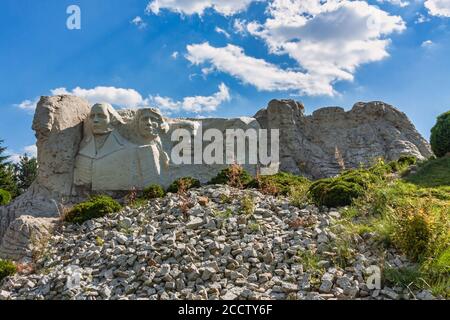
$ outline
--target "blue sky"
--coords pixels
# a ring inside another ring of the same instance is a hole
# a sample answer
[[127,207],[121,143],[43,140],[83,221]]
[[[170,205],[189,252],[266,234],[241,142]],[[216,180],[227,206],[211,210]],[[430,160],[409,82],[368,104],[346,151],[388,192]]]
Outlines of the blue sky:
[[[36,99],[43,94],[70,93],[85,97],[91,102],[107,101],[119,107],[158,106],[169,116],[213,116],[228,117],[254,114],[274,98],[291,98],[304,102],[308,114],[323,106],[341,106],[348,110],[358,101],[382,100],[395,106],[406,113],[426,139],[438,115],[450,109],[450,0],[380,0],[366,1],[332,0],[327,1],[311,0],[199,0],[193,1],[171,0],[3,0],[0,5],[0,106],[2,113],[0,120],[0,139],[4,139],[12,154],[34,151],[35,138],[31,126]],[[69,30],[65,24],[69,16],[66,11],[70,5],[77,5],[81,11],[81,30]]]

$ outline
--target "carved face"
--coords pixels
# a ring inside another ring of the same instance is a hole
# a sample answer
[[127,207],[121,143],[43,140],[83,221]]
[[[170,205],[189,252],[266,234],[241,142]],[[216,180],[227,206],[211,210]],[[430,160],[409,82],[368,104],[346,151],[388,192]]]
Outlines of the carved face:
[[107,109],[107,106],[103,104],[97,104],[92,107],[90,115],[90,119],[93,132],[96,135],[109,133],[111,130],[110,125],[111,121],[109,113]]
[[157,115],[150,111],[146,110],[147,111],[142,111],[139,115],[138,122],[138,126],[139,132],[143,137],[153,139],[157,137],[159,133],[161,122]]

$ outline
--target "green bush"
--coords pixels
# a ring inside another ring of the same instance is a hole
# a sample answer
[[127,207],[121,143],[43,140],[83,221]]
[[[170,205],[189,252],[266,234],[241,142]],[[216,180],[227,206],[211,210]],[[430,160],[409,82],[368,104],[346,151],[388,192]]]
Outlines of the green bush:
[[253,188],[259,189],[265,193],[263,190],[272,189],[276,195],[288,195],[294,190],[299,189],[303,190],[305,186],[309,186],[311,182],[306,178],[301,176],[297,176],[289,173],[283,172],[276,173],[278,174],[267,176],[262,176],[257,179],[252,180],[247,186]]
[[112,213],[120,211],[123,207],[116,201],[108,196],[94,196],[90,200],[77,204],[66,216],[66,221],[69,222],[80,224],[86,221],[102,217]]
[[6,277],[14,275],[17,271],[17,267],[16,266],[13,262],[6,260],[0,260],[0,281],[1,281]]
[[417,162],[417,158],[413,156],[401,156],[398,160],[397,162],[402,166],[408,166],[415,165]]
[[207,184],[218,184],[229,185],[233,187],[239,187],[237,188],[245,187],[253,181],[253,177],[244,169],[238,165],[231,165],[231,166],[220,171],[218,175],[210,180]]
[[0,190],[0,206],[7,205],[9,204],[12,198],[11,193],[5,190],[1,189]]
[[162,198],[165,196],[165,192],[163,188],[159,185],[153,184],[144,189],[143,193],[143,197],[146,199],[149,199]]
[[361,170],[353,170],[344,172],[343,174],[335,178],[328,178],[319,180],[313,183],[308,190],[308,194],[316,205],[323,205],[329,207],[338,207],[350,205],[353,200],[363,195],[366,189],[373,183],[377,182],[379,178],[369,171],[360,169]]
[[446,154],[450,152],[450,111],[438,116],[436,125],[432,128],[431,132],[430,143],[433,151],[437,157],[442,157],[446,155]]
[[183,177],[185,178],[180,178],[174,181],[169,187],[167,191],[171,193],[185,192],[186,191],[193,188],[197,188],[201,186],[201,184],[199,180],[191,177]]

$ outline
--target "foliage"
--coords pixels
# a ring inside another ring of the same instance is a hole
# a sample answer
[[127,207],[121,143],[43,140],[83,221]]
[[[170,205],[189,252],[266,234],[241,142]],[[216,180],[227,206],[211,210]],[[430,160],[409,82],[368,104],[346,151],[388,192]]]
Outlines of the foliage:
[[19,163],[14,165],[15,172],[15,176],[17,181],[17,185],[21,194],[28,189],[37,177],[37,170],[38,166],[37,163],[37,159],[33,157],[29,158],[27,154],[24,154],[20,159]]
[[12,199],[11,194],[10,192],[2,189],[0,189],[0,206],[8,205]]
[[120,204],[109,196],[94,196],[90,200],[77,204],[73,209],[69,211],[66,217],[66,221],[69,222],[80,224],[88,220],[99,218],[112,213],[120,211],[122,208]]
[[432,128],[431,132],[430,143],[433,151],[437,157],[442,157],[446,155],[446,154],[450,152],[450,110],[438,117],[436,125]]
[[249,195],[245,195],[241,200],[241,214],[248,216],[253,215],[253,214],[255,210],[255,202],[253,198]]
[[169,187],[167,191],[167,192],[174,193],[183,193],[188,190],[193,188],[197,188],[201,186],[201,184],[199,180],[191,177],[183,177],[185,178],[180,178],[174,181]]
[[159,185],[155,184],[152,184],[144,189],[143,193],[143,197],[146,199],[149,199],[162,198],[165,196],[165,192],[163,188]]
[[1,281],[5,278],[13,275],[17,272],[17,268],[15,264],[12,262],[8,260],[0,260],[0,281]]
[[238,188],[242,188],[247,186],[253,179],[251,175],[247,171],[237,164],[234,164],[220,171],[217,176],[211,179],[208,184],[219,184],[228,185],[232,187]]
[[5,155],[7,148],[2,146],[3,140],[0,140],[0,189],[2,189],[10,192],[12,197],[16,196],[18,192],[14,174],[14,166],[8,161],[9,157],[8,155]]
[[259,189],[261,192],[274,195],[289,195],[293,190],[302,189],[310,185],[310,181],[306,178],[288,173],[282,172],[276,173],[278,174],[267,176],[260,176],[253,180],[249,186],[255,188]]
[[398,208],[396,212],[396,228],[393,235],[396,246],[404,252],[408,257],[414,261],[421,262],[425,261],[428,257],[436,257],[450,245],[450,221],[448,217],[450,206],[442,206],[436,205],[432,199],[425,199],[414,203],[408,207]]
[[436,159],[427,161],[427,162],[420,164],[417,173],[407,176],[405,180],[419,186],[424,187],[443,187],[447,186],[449,188],[448,190],[450,193],[450,157],[443,157]]

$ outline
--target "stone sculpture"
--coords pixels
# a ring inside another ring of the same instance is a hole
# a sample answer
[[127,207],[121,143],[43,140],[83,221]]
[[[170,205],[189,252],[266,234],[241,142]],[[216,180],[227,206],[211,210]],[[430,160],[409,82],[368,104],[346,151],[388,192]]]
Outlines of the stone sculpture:
[[[428,158],[433,154],[428,143],[416,130],[405,114],[382,102],[357,103],[349,112],[337,107],[319,109],[311,115],[304,115],[304,105],[292,100],[273,100],[253,117],[230,119],[166,119],[155,109],[129,110],[116,110],[108,104],[96,104],[92,109],[85,100],[73,96],[63,95],[51,97],[42,97],[37,107],[32,127],[36,131],[38,154],[38,177],[29,190],[7,206],[0,207],[0,242],[12,222],[21,216],[40,217],[58,217],[65,208],[83,200],[92,193],[107,193],[115,196],[117,192],[127,192],[132,188],[141,189],[154,182],[166,187],[177,178],[191,176],[205,183],[227,165],[207,165],[203,164],[175,165],[171,159],[171,151],[175,143],[171,140],[172,133],[179,128],[187,129],[192,140],[200,136],[202,131],[212,128],[224,133],[229,129],[280,129],[280,170],[303,175],[310,178],[318,178],[336,175],[342,168],[349,169],[369,164],[376,158],[395,160],[404,155],[413,155],[420,159]],[[256,174],[257,165],[245,165],[247,171]],[[14,238],[16,228],[12,225],[9,238]],[[188,153],[194,153],[193,147]]]

